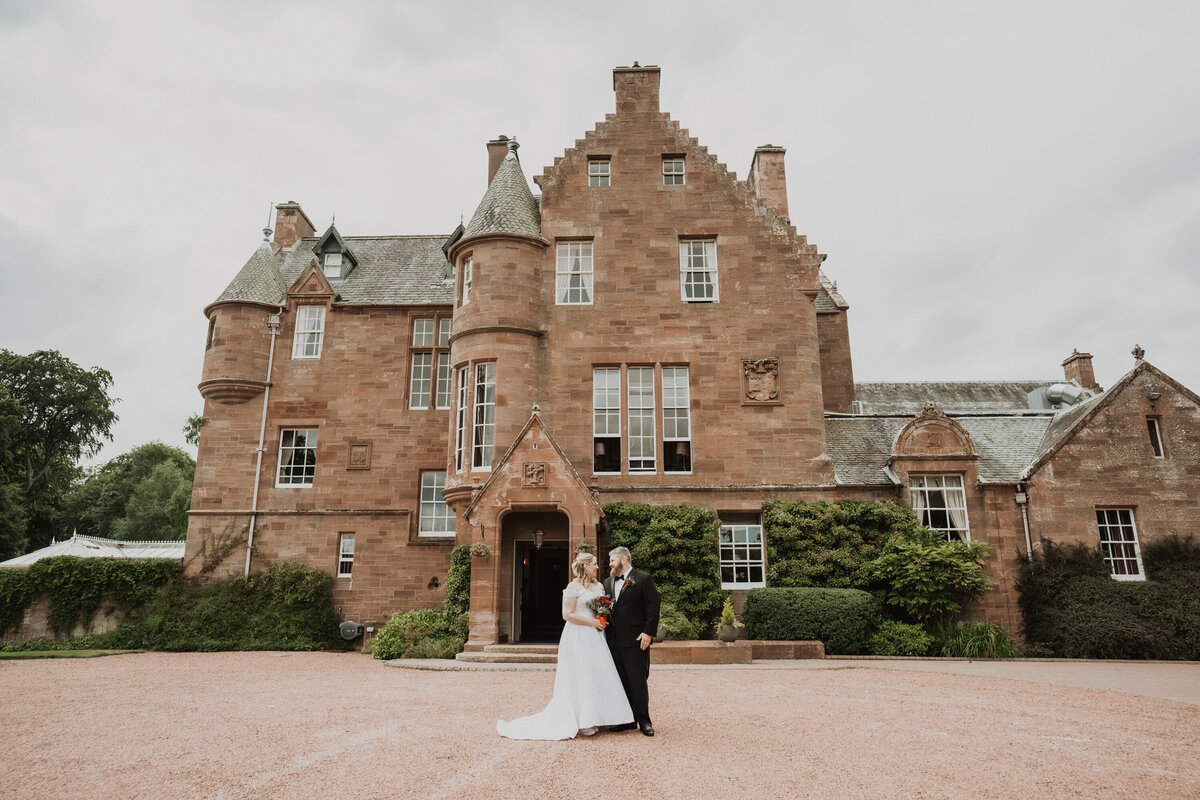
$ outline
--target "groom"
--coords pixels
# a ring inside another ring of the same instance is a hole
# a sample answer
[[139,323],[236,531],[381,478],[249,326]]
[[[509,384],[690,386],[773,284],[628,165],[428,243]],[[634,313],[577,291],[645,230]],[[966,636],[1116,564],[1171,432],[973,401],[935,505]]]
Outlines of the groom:
[[653,579],[648,573],[632,568],[630,551],[624,547],[618,547],[610,551],[610,577],[604,581],[604,590],[613,600],[611,619],[605,631],[608,644],[636,722],[614,727],[614,730],[630,730],[637,726],[645,736],[655,736],[648,711],[648,696],[647,681],[650,663],[649,646],[659,624],[660,598]]

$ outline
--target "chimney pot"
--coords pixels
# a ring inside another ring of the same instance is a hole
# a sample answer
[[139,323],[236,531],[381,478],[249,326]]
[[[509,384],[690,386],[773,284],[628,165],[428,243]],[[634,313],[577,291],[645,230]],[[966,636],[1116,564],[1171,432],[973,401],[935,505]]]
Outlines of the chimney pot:
[[1062,362],[1066,379],[1075,383],[1098,394],[1103,390],[1096,382],[1092,364],[1092,353],[1081,353],[1076,350]]
[[310,237],[315,235],[315,228],[298,203],[291,201],[277,205],[274,234],[274,243],[281,248],[286,248],[290,247],[303,237]]
[[789,218],[784,160],[786,148],[768,144],[756,148],[747,179],[748,184],[758,198],[785,218]]

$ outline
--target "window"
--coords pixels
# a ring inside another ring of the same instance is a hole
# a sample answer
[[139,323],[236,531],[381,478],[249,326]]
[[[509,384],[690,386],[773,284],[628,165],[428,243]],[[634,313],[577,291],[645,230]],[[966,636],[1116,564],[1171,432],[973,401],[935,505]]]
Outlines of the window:
[[420,490],[419,536],[455,536],[455,515],[442,498],[442,491],[445,487],[446,474],[442,472],[422,472]]
[[719,532],[719,557],[722,589],[740,589],[765,587],[764,553],[762,527],[758,524],[735,525],[722,525]]
[[621,473],[621,444],[620,417],[621,407],[620,368],[595,368],[593,372],[593,426],[594,456],[593,473]]
[[611,173],[610,168],[611,161],[606,157],[604,158],[589,159],[588,164],[588,185],[594,187],[605,186],[609,186]]
[[556,304],[591,304],[593,291],[593,246],[590,242],[563,242],[557,244],[556,273]]
[[285,429],[281,431],[279,455],[279,465],[276,487],[311,487],[314,481],[318,430],[314,429]]
[[339,556],[337,574],[338,577],[350,578],[352,575],[352,568],[355,544],[355,535],[351,533],[340,535],[339,550]]
[[718,300],[717,268],[715,240],[697,240],[680,242],[680,274],[682,299],[686,302],[714,302]]
[[323,258],[323,262],[324,274],[330,278],[340,279],[342,277],[343,257],[342,253],[326,253]]
[[683,156],[664,156],[662,162],[662,172],[664,185],[683,185],[685,182],[685,162]]
[[473,445],[472,467],[475,469],[490,470],[493,457],[495,398],[496,386],[495,363],[476,364],[474,395],[474,421],[472,441]]
[[689,373],[687,367],[664,367],[662,371],[664,463],[664,472],[691,472],[690,433],[690,404]]
[[456,471],[461,472],[463,468],[466,448],[467,425],[468,368],[464,367],[458,370],[457,408],[456,412],[455,441],[455,464]]
[[216,322],[215,317],[210,319],[206,342],[206,350],[211,349],[215,336]]
[[1133,508],[1096,508],[1096,514],[1099,531],[1100,546],[1114,579],[1126,581],[1137,580],[1145,580],[1133,514]]
[[970,540],[963,479],[961,475],[928,475],[924,476],[913,476],[911,486],[912,506],[922,524],[933,530],[944,532],[949,540]]
[[473,259],[469,257],[464,261],[463,268],[463,275],[462,298],[461,305],[468,305],[473,284]]
[[322,349],[326,308],[323,306],[306,305],[297,307],[296,328],[293,343],[292,359],[315,359],[320,357]]
[[1160,430],[1160,426],[1157,418],[1148,416],[1146,420],[1150,441],[1154,457],[1159,458],[1164,458],[1164,453]]
[[[451,320],[447,318],[436,320],[432,318],[414,319],[412,345],[412,366],[410,376],[410,409],[428,409],[432,398],[436,409],[448,409],[450,405],[450,365],[448,348]],[[436,387],[434,368],[436,363]],[[435,340],[435,327],[437,331]]]
[[654,367],[630,367],[628,374],[629,472],[656,472],[655,396]]

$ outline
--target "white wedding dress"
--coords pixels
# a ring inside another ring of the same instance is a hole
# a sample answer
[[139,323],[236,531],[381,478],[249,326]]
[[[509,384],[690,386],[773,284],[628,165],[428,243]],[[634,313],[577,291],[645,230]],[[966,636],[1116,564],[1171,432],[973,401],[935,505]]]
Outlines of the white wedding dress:
[[[533,740],[558,740],[574,738],[581,729],[621,724],[633,722],[633,714],[623,689],[603,632],[592,627],[566,622],[559,642],[553,696],[544,711],[508,722],[502,720],[497,722],[497,731],[506,738]],[[563,591],[563,598],[578,597],[575,613],[595,617],[585,603],[604,593],[602,585],[588,591],[573,583]]]

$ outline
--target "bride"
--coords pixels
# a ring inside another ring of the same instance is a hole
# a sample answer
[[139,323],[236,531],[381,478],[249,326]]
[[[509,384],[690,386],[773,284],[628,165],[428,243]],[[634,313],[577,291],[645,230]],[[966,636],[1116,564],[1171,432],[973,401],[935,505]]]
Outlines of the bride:
[[497,731],[503,736],[514,739],[560,740],[573,738],[578,734],[589,736],[594,734],[599,726],[619,725],[633,722],[633,713],[626,697],[603,633],[604,625],[586,605],[589,601],[604,594],[603,586],[597,580],[599,564],[595,556],[586,552],[578,555],[570,567],[574,579],[563,592],[562,614],[565,624],[559,643],[553,695],[545,709],[533,715],[507,722],[497,721]]

